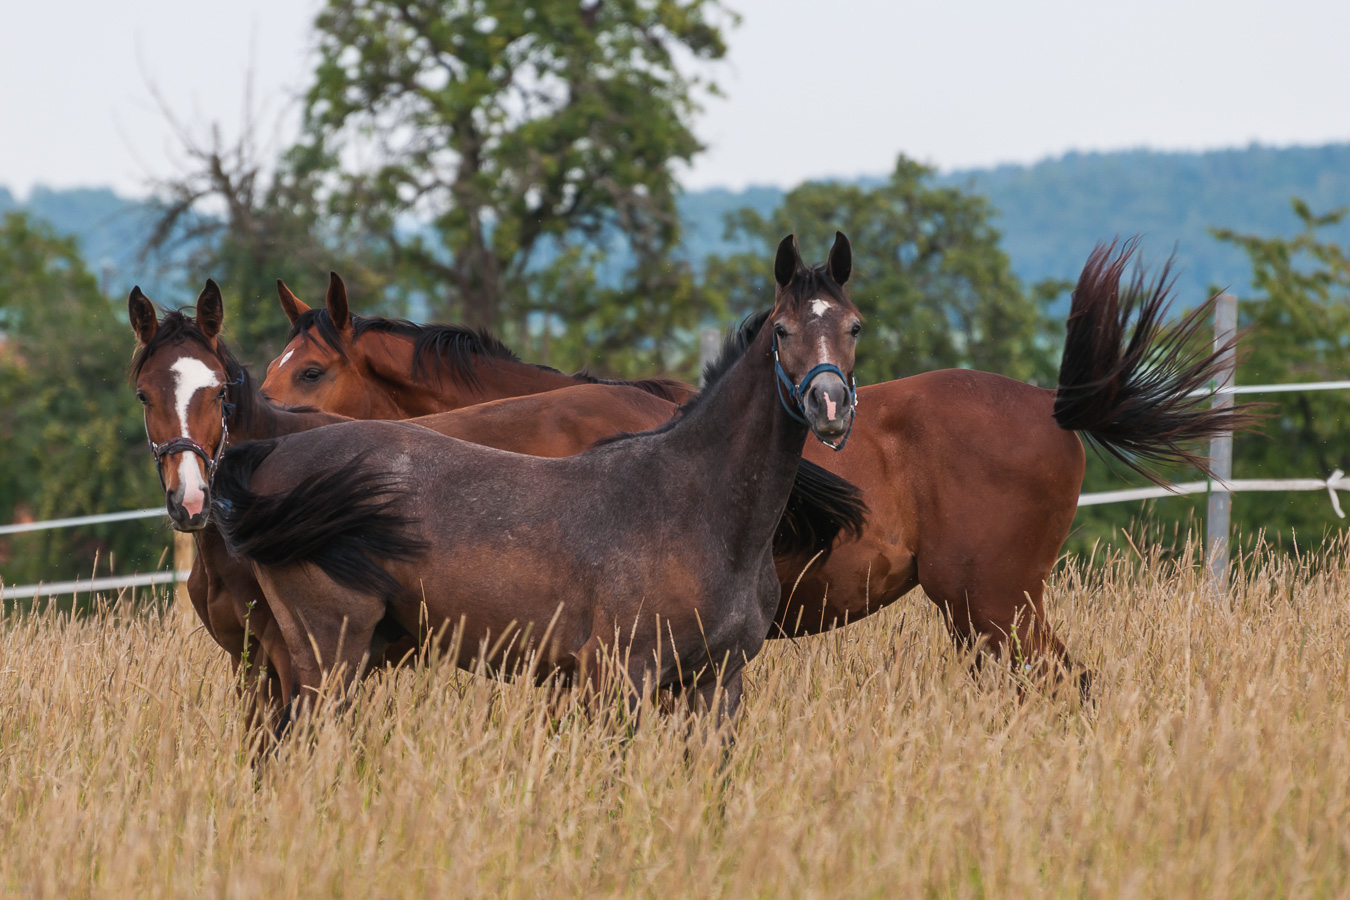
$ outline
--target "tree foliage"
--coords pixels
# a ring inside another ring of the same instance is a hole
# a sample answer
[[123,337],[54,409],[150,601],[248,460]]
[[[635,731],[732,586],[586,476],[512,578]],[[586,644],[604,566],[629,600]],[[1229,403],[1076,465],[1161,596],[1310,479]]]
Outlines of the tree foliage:
[[[158,490],[137,407],[126,384],[124,367],[129,356],[129,333],[82,260],[73,239],[64,238],[16,213],[0,220],[0,336],[0,521],[40,520],[138,508],[154,504]],[[125,522],[85,528],[42,532],[0,540],[0,573],[8,584],[88,576],[95,553],[101,553],[105,568],[111,554],[119,572],[152,569],[169,540],[161,523]]]
[[[1241,247],[1251,262],[1255,297],[1239,299],[1239,325],[1246,330],[1242,345],[1246,353],[1238,369],[1239,383],[1292,383],[1346,379],[1350,371],[1350,248],[1325,239],[1325,232],[1336,228],[1346,219],[1346,209],[1318,216],[1301,200],[1293,200],[1293,209],[1303,227],[1294,237],[1264,237],[1216,228],[1215,237]],[[1265,436],[1243,437],[1234,442],[1235,477],[1252,478],[1325,478],[1335,470],[1350,471],[1350,443],[1345,430],[1350,400],[1343,391],[1272,394],[1272,417],[1264,427]],[[1344,528],[1344,521],[1335,517],[1325,494],[1237,494],[1234,499],[1234,517],[1249,534],[1261,529],[1319,539],[1328,528]]]
[[[594,248],[620,235],[640,259],[662,258],[678,239],[674,169],[702,149],[690,126],[699,92],[716,88],[680,64],[680,59],[717,60],[725,54],[717,0],[617,0],[584,4],[571,0],[330,0],[317,19],[320,61],[307,101],[307,144],[294,158],[323,177],[329,211],[385,242],[398,263],[422,274],[434,316],[511,330],[544,307],[561,317],[573,338],[602,315],[591,308],[558,309],[583,294],[540,295],[540,285],[556,288],[556,278],[539,278],[539,272],[581,241]],[[627,287],[640,291],[644,281],[640,273]]]
[[283,279],[303,297],[308,292],[320,295],[330,270],[339,268],[356,296],[373,298],[366,308],[377,306],[390,281],[376,247],[361,247],[359,237],[322,219],[315,198],[315,184],[286,159],[266,159],[251,137],[256,125],[246,121],[237,140],[227,144],[218,125],[211,129],[209,140],[200,140],[165,110],[188,162],[179,174],[153,183],[155,220],[141,257],[163,253],[180,259],[185,291],[193,290],[209,276],[220,282],[231,296],[231,331],[238,344],[240,359],[259,367],[273,359],[284,343],[288,325],[277,303],[276,280]]
[[901,156],[887,182],[874,188],[835,182],[807,182],[788,193],[777,210],[765,216],[747,208],[728,216],[728,237],[749,242],[750,251],[707,260],[705,290],[738,315],[762,306],[774,293],[767,261],[771,247],[785,234],[795,232],[806,257],[821,256],[838,229],[849,235],[855,252],[850,295],[868,318],[857,370],[859,383],[874,383],[938,368],[973,367],[1047,385],[1053,377],[1051,343],[1042,311],[1046,300],[1064,287],[1054,282],[1042,285],[1029,297],[1011,270],[1009,259],[999,248],[999,235],[989,222],[993,211],[985,200],[954,187],[936,186],[931,169]]

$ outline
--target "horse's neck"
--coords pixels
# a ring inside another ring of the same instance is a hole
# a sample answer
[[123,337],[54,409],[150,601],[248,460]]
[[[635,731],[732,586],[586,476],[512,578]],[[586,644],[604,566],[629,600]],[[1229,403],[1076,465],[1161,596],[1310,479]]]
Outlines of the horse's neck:
[[231,443],[276,437],[308,430],[336,422],[349,421],[346,417],[318,410],[292,410],[274,403],[259,394],[251,381],[248,386],[254,390],[251,413],[247,417],[236,414],[229,422]]
[[475,371],[480,383],[479,391],[487,395],[484,400],[491,400],[530,395],[576,385],[581,382],[571,376],[530,364],[490,358],[475,357]]
[[666,434],[671,449],[700,459],[710,511],[707,522],[725,529],[724,534],[734,553],[760,554],[773,538],[794,481],[809,429],[789,417],[776,395],[770,330],[766,327],[750,348],[685,417]]
[[414,343],[409,340],[399,340],[383,352],[369,354],[366,364],[378,380],[398,390],[397,404],[404,418],[433,414],[493,400],[523,396],[575,385],[579,381],[570,376],[531,364],[477,354],[472,355],[472,365],[478,384],[465,383],[443,358],[434,357],[427,360],[425,377],[415,381]]

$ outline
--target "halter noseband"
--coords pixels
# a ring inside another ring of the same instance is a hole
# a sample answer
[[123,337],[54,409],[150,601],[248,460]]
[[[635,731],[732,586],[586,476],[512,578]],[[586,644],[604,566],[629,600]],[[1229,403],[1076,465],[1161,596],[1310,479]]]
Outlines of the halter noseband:
[[[174,453],[192,452],[202,458],[207,470],[208,490],[212,482],[216,469],[227,445],[229,436],[227,421],[236,409],[236,405],[222,397],[221,408],[221,421],[222,435],[214,454],[210,454],[200,443],[184,435],[176,436],[158,444],[149,438],[148,422],[145,423],[148,443],[152,451],[162,488],[167,488],[163,472],[163,458]],[[230,388],[244,384],[245,374],[242,370],[237,380],[225,384],[226,397]]]
[[[794,384],[783,368],[779,356],[779,338],[775,330],[772,344],[778,396],[783,407],[793,419],[810,427],[810,422],[805,418],[804,396],[812,380],[822,373],[835,373],[846,387],[849,416],[848,428],[837,443],[831,443],[817,436],[821,443],[835,451],[842,450],[846,444],[856,418],[857,398],[856,379],[845,376],[839,367],[831,363],[820,363],[808,371],[799,384]],[[788,393],[784,397],[784,387]]]

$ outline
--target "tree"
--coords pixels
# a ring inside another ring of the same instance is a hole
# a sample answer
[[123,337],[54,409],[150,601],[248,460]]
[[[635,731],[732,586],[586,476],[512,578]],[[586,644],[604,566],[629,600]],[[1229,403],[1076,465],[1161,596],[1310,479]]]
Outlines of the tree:
[[544,304],[558,315],[557,299],[538,296],[539,271],[584,242],[591,249],[621,233],[639,257],[665,254],[678,240],[673,169],[702,149],[689,124],[701,91],[716,91],[715,85],[685,71],[676,59],[717,60],[726,48],[716,20],[729,17],[716,0],[537,0],[330,0],[317,19],[320,61],[306,104],[307,145],[294,158],[324,178],[328,211],[384,241],[396,261],[417,271],[432,292],[431,313],[497,329],[523,322]]
[[933,170],[901,156],[887,182],[875,187],[833,182],[810,182],[792,190],[768,217],[747,208],[728,216],[728,236],[751,244],[748,252],[707,260],[703,288],[738,316],[765,305],[774,294],[767,261],[771,247],[787,233],[795,232],[806,256],[825,252],[836,228],[850,236],[855,254],[850,294],[867,318],[857,371],[859,383],[877,382],[939,368],[973,367],[1047,385],[1054,381],[1053,346],[1042,309],[1065,285],[1047,282],[1028,297],[1012,271],[1008,257],[999,249],[999,235],[989,222],[993,210],[984,199],[953,188],[932,185]]
[[[1345,379],[1350,371],[1350,248],[1325,240],[1320,232],[1338,227],[1346,218],[1346,209],[1316,216],[1302,200],[1291,201],[1303,230],[1292,238],[1264,237],[1215,228],[1215,237],[1244,249],[1251,263],[1254,298],[1241,298],[1239,324],[1246,330],[1245,355],[1238,370],[1239,383],[1289,383]],[[1234,476],[1242,478],[1328,477],[1335,468],[1350,472],[1350,444],[1345,431],[1350,400],[1342,391],[1278,394],[1262,436],[1245,437],[1235,442]],[[1259,494],[1235,494],[1234,518],[1250,536],[1260,530],[1317,540],[1330,528],[1344,528],[1344,521],[1335,517],[1325,495],[1317,493]]]
[[[208,276],[218,280],[231,297],[231,335],[241,359],[258,368],[271,361],[283,346],[288,325],[278,306],[275,282],[282,278],[303,296],[307,288],[318,292],[332,269],[340,269],[355,295],[368,298],[365,312],[380,305],[391,278],[377,247],[362,247],[358,236],[321,219],[315,198],[316,186],[287,156],[272,160],[254,141],[258,116],[247,113],[236,140],[227,143],[218,124],[212,126],[206,140],[194,134],[161,101],[161,110],[176,136],[186,161],[180,174],[151,183],[156,218],[141,257],[157,254],[173,257],[185,275],[184,297]],[[171,298],[159,298],[168,305],[180,305]]]
[[[64,238],[16,213],[0,219],[0,430],[0,522],[29,517],[39,520],[139,508],[155,502],[158,489],[138,410],[126,382],[124,368],[130,351],[130,333],[84,264],[73,239]],[[0,559],[4,580],[11,584],[89,576],[96,552],[106,564],[112,556],[119,571],[152,570],[169,542],[161,522],[126,522],[17,536],[6,541],[10,559]]]

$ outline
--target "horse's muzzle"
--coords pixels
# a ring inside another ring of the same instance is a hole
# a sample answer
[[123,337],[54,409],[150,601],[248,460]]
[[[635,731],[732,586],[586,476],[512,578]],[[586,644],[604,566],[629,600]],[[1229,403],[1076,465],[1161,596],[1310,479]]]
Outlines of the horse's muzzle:
[[825,372],[812,379],[802,399],[803,411],[812,430],[821,440],[834,441],[848,432],[853,412],[850,391],[843,379],[833,372]]
[[196,507],[195,511],[184,503],[185,489],[181,486],[175,490],[166,493],[166,504],[167,510],[176,530],[183,532],[195,532],[203,530],[206,526],[211,504],[210,489],[199,491],[200,505],[197,501],[197,497],[193,497],[192,507]]

